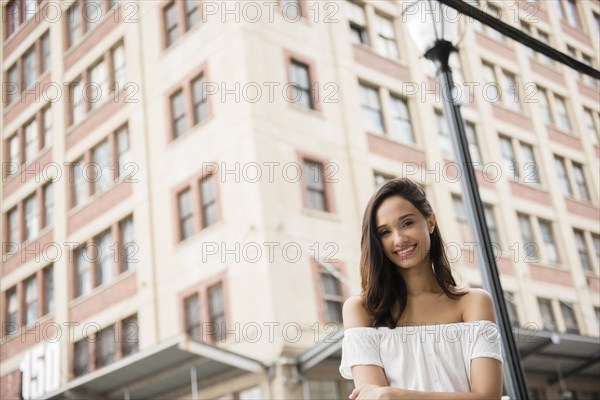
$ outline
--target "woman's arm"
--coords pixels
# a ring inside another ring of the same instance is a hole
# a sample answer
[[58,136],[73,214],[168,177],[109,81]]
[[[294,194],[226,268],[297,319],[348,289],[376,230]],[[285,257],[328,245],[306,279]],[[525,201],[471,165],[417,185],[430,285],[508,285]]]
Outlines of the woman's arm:
[[[360,296],[352,296],[345,301],[343,307],[343,323],[345,329],[357,327],[370,327],[371,318],[363,307]],[[386,377],[383,368],[375,365],[356,365],[351,368],[355,387],[369,385],[373,385],[381,387],[385,387],[389,385]]]

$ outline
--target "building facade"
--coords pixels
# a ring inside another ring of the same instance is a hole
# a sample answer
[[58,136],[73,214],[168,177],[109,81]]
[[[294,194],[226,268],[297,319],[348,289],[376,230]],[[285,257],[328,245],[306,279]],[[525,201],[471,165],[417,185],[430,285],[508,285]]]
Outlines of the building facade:
[[[354,386],[338,374],[342,336],[341,306],[347,297],[360,293],[360,229],[364,207],[377,186],[390,177],[405,176],[423,184],[433,205],[460,285],[482,287],[473,242],[461,200],[460,179],[432,67],[417,52],[403,23],[403,2],[282,0],[253,2],[88,0],[84,1],[9,0],[2,6],[2,224],[0,398],[244,399],[257,398],[346,398]],[[536,54],[474,21],[462,16],[459,53],[452,61],[482,198],[532,398],[598,399],[600,299],[599,158],[600,82]],[[491,2],[473,2],[490,13],[596,68],[600,51],[600,4],[583,0]]]

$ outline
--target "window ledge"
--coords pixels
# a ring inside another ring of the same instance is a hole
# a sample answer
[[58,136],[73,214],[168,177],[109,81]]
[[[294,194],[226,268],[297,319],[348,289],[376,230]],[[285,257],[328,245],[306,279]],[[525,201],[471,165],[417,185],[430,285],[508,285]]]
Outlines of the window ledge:
[[[221,219],[211,225],[207,227],[203,228],[199,231],[195,232],[190,236],[184,239],[175,242],[175,248],[184,247],[188,245],[192,245],[201,235],[211,233],[211,231],[216,230],[222,225],[224,224],[224,221]],[[180,223],[177,220],[176,223]]]
[[302,214],[303,214],[309,217],[313,217],[320,218],[335,222],[340,222],[340,220],[339,216],[335,213],[303,207],[302,210]]
[[179,136],[175,137],[171,131],[170,136],[167,145],[168,147],[172,143],[178,143],[183,140],[185,140],[184,138],[188,137],[194,134],[194,131],[198,130],[202,128],[211,122],[215,117],[213,114],[209,114],[205,119],[197,123],[189,128]]

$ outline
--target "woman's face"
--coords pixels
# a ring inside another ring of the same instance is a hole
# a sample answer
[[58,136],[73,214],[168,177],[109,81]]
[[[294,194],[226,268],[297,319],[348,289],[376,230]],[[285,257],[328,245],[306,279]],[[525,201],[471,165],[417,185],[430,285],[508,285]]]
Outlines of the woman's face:
[[425,217],[407,200],[398,195],[390,197],[383,201],[376,213],[376,223],[377,235],[388,259],[399,268],[406,269],[424,264],[429,266],[430,236],[435,227],[435,215]]

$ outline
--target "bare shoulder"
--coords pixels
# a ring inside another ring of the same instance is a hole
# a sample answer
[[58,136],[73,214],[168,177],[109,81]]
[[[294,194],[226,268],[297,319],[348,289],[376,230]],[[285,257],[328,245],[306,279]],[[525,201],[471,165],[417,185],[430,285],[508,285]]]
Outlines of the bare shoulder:
[[365,309],[362,302],[362,297],[358,295],[349,297],[344,303],[342,312],[343,314],[343,323],[345,329],[349,328],[358,327],[371,327],[371,317]]
[[472,321],[488,320],[494,322],[496,322],[493,300],[491,296],[486,290],[473,288],[468,290],[467,294],[461,297],[462,318],[464,322]]

